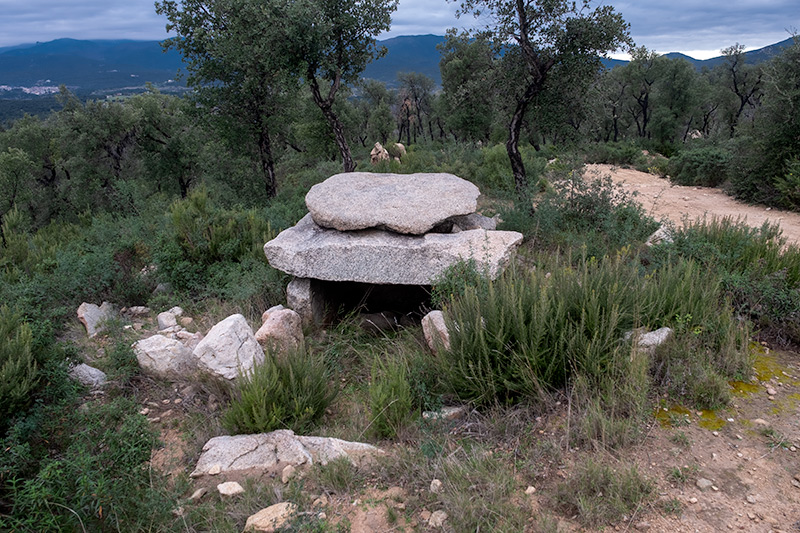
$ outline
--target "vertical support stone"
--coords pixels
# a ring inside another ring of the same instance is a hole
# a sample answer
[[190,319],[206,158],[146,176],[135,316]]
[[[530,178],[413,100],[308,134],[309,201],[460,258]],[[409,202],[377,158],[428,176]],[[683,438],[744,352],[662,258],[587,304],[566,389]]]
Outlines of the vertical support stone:
[[324,306],[324,297],[315,290],[315,284],[312,279],[306,278],[295,278],[287,285],[287,301],[288,307],[300,315],[303,325],[321,324],[323,320]]

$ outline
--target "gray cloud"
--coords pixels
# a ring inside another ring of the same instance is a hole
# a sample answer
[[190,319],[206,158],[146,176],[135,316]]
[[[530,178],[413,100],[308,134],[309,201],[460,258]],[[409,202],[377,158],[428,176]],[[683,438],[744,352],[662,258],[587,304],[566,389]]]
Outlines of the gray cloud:
[[[696,0],[649,1],[639,0],[604,0],[624,16],[631,25],[631,34],[637,44],[659,52],[678,51],[717,51],[738,42],[753,49],[786,39],[789,31],[800,24],[796,0],[763,0],[758,2],[738,0],[705,0],[702,4]],[[61,0],[0,0],[0,47],[63,37],[83,39],[162,39],[166,37],[165,29],[166,19],[156,15],[153,0],[76,0],[68,2]],[[383,38],[401,35],[432,34],[442,35],[450,27],[467,28],[481,25],[470,16],[454,17],[459,4],[442,0],[400,0],[399,8],[393,15],[393,27]]]

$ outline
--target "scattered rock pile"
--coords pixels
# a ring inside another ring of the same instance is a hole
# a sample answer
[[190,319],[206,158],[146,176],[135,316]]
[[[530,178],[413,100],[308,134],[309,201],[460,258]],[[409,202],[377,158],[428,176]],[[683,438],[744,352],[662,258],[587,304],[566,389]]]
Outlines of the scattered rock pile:
[[265,245],[265,253],[272,266],[297,277],[288,290],[288,305],[300,314],[304,322],[321,321],[324,307],[337,308],[339,303],[331,295],[335,290],[320,282],[352,282],[382,286],[428,286],[449,267],[460,260],[472,259],[492,277],[496,277],[509,262],[522,237],[518,232],[495,231],[496,222],[476,213],[479,191],[476,186],[452,174],[379,174],[358,172],[336,175],[311,188],[305,199],[310,213],[295,226],[284,231]]

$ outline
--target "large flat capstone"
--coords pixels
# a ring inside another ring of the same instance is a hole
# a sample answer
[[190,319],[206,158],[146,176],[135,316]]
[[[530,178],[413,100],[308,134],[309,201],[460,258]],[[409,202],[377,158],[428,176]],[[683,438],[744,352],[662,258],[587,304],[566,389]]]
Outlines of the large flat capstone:
[[479,269],[484,270],[494,279],[510,261],[516,247],[522,240],[522,234],[510,231],[490,231],[479,229],[446,234],[434,233],[423,235],[402,235],[377,229],[344,232],[319,227],[308,214],[295,226],[284,231],[264,246],[265,253],[270,264],[275,268],[298,277],[332,281],[352,281],[376,284],[429,285],[449,267],[461,260],[474,259]]
[[321,227],[349,231],[371,228],[383,228],[403,234],[422,235],[450,217],[475,213],[480,192],[475,185],[454,175],[444,173],[386,174],[354,172],[335,175],[312,187],[306,196],[306,204],[314,221]]

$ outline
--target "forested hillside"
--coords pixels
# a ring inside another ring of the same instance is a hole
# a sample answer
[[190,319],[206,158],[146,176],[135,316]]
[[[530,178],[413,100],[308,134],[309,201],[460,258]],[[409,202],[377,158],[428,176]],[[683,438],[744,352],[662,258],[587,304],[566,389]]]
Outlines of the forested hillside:
[[[151,454],[168,431],[186,447],[184,462],[195,460],[203,438],[220,435],[252,413],[260,430],[303,427],[340,438],[367,439],[397,452],[368,475],[340,462],[313,477],[258,487],[265,499],[293,499],[304,508],[293,527],[300,531],[338,531],[345,527],[317,512],[316,496],[350,493],[365,483],[408,487],[409,513],[392,506],[393,521],[414,520],[423,509],[445,508],[455,531],[556,531],[559,519],[591,529],[621,523],[656,497],[653,482],[619,461],[607,468],[588,460],[575,468],[562,468],[578,449],[616,452],[644,439],[654,407],[678,402],[692,412],[730,405],[730,382],[751,379],[750,336],[781,346],[800,345],[800,250],[784,242],[774,225],[755,230],[730,220],[670,229],[672,239],[652,247],[643,243],[660,224],[608,179],[582,177],[584,163],[627,165],[685,185],[721,186],[741,200],[800,210],[800,44],[797,40],[766,61],[755,63],[733,42],[714,67],[702,69],[633,45],[622,15],[607,6],[585,13],[562,1],[557,15],[532,9],[538,2],[524,1],[537,26],[513,16],[472,35],[449,32],[438,46],[438,73],[408,69],[389,83],[364,76],[384,77],[374,37],[390,27],[391,1],[346,0],[349,10],[313,10],[308,2],[239,2],[219,20],[209,2],[156,2],[176,36],[165,45],[185,63],[187,92],[181,96],[150,89],[120,98],[81,99],[62,86],[51,112],[6,122],[0,130],[0,443],[0,529],[22,531],[241,531],[253,500],[189,500],[188,463],[168,477],[150,466]],[[398,173],[449,172],[480,186],[483,211],[526,237],[517,262],[494,283],[465,261],[434,285],[429,303],[448,312],[454,348],[429,352],[418,325],[370,336],[353,316],[311,332],[292,365],[270,353],[258,386],[164,382],[143,374],[130,347],[138,331],[123,318],[111,322],[105,335],[89,341],[78,328],[74,310],[83,302],[149,307],[154,314],[180,305],[205,325],[236,312],[257,323],[263,311],[284,302],[288,276],[267,264],[262,245],[306,215],[305,196],[311,186],[337,173],[355,170]],[[191,387],[200,407],[183,406],[185,417],[162,431],[145,417],[157,396]],[[534,516],[517,501],[520,460],[551,497],[551,508]],[[469,405],[479,425],[437,426],[420,414],[448,403]],[[107,371],[110,385],[95,395],[67,378],[70,365],[89,361]],[[670,327],[675,337],[658,350],[637,351],[626,332]],[[295,420],[268,408],[261,385],[274,395],[310,400]],[[602,68],[601,56],[629,46],[633,60],[612,69]],[[378,141],[395,157],[371,163],[369,154]],[[470,0],[465,5],[498,9],[513,3]],[[441,493],[428,488],[433,473],[446,481]],[[669,514],[670,501],[642,512]],[[615,501],[586,505],[603,492]],[[408,55],[416,52],[400,37],[395,43]]]

